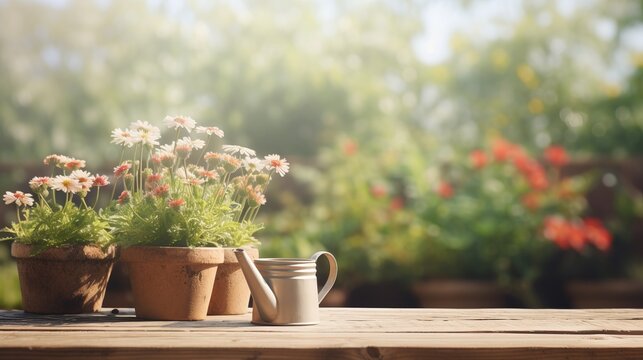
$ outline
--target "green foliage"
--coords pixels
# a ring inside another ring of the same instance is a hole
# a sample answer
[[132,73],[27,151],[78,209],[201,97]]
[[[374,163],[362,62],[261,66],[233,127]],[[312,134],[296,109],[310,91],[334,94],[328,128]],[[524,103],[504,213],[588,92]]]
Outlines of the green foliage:
[[230,202],[220,203],[197,197],[191,199],[178,209],[168,207],[165,200],[139,194],[135,194],[130,204],[114,205],[114,214],[109,217],[113,235],[117,243],[126,246],[136,245],[194,247],[211,246],[236,247],[251,244],[259,244],[253,236],[254,232],[261,230],[261,225],[254,224],[248,221],[242,222],[235,221],[234,216],[239,205]]
[[20,287],[17,269],[15,262],[11,258],[9,254],[9,246],[2,246],[5,244],[0,244],[0,290],[0,309],[21,309],[21,298]]
[[107,229],[108,222],[91,208],[79,207],[68,201],[64,206],[37,206],[32,209],[24,209],[22,213],[25,219],[12,223],[10,227],[1,230],[12,235],[1,240],[14,240],[21,243],[34,246],[37,252],[47,248],[74,245],[87,245],[108,246],[113,240]]
[[[264,247],[268,253],[291,254],[295,256],[308,256],[313,249],[322,247],[336,256],[340,270],[339,282],[346,285],[367,281],[391,280],[400,281],[417,279],[419,270],[413,261],[418,244],[425,238],[425,231],[419,219],[408,206],[408,190],[404,187],[415,161],[421,158],[410,134],[401,129],[396,129],[396,135],[377,143],[359,142],[355,139],[344,137],[334,146],[323,151],[321,157],[321,169],[297,167],[294,174],[297,179],[310,185],[314,193],[315,201],[310,207],[302,208],[296,204],[291,204],[293,211],[284,219],[282,213],[267,220],[270,241],[265,242]],[[383,133],[393,131],[382,128]]]

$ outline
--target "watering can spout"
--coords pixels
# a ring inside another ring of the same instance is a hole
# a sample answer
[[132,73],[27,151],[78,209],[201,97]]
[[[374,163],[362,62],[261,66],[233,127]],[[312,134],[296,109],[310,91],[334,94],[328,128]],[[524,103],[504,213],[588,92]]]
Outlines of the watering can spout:
[[269,286],[263,278],[251,259],[243,249],[239,248],[234,250],[235,255],[250,289],[253,299],[261,316],[264,321],[269,322],[273,320],[277,317],[277,300],[275,295]]

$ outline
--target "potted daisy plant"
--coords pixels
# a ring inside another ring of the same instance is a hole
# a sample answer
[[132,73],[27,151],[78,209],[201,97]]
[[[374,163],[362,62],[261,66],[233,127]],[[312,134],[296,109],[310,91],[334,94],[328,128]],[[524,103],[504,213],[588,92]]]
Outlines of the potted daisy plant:
[[[127,129],[115,129],[112,133],[112,142],[122,146],[123,161],[114,168],[114,175],[123,189],[113,207],[109,219],[115,241],[122,246],[122,259],[128,266],[137,316],[150,319],[183,320],[202,320],[209,314],[230,314],[247,312],[250,294],[242,274],[230,249],[242,246],[249,247],[252,254],[258,258],[257,241],[252,235],[263,226],[254,222],[259,209],[266,201],[264,192],[274,174],[285,175],[289,169],[289,162],[277,155],[269,155],[262,159],[257,158],[254,150],[237,145],[222,145],[220,152],[209,151],[224,137],[224,132],[217,127],[198,126],[194,120],[185,116],[167,116],[164,121],[172,137],[171,142],[160,145],[161,129],[143,121],[136,121]],[[189,137],[193,131],[203,139]]]
[[[1,240],[13,240],[11,255],[16,258],[21,289],[23,309],[27,312],[49,314],[96,312],[100,310],[111,270],[116,258],[116,250],[106,222],[95,209],[101,188],[110,183],[105,175],[93,175],[83,169],[86,161],[60,155],[49,155],[44,160],[45,165],[51,167],[51,176],[33,178],[28,184],[35,195],[18,191],[4,193],[3,198],[6,205],[15,205],[17,221],[2,230],[9,235]],[[87,204],[87,194],[94,189],[98,192],[92,205]]]

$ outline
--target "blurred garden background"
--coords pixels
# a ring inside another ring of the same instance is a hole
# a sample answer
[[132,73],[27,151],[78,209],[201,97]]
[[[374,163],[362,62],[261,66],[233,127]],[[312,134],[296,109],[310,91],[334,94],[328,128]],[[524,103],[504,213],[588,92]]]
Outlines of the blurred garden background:
[[[0,0],[0,189],[12,191],[38,173],[44,156],[57,152],[104,165],[97,170],[110,173],[120,154],[109,142],[110,131],[139,119],[159,125],[166,114],[183,114],[226,131],[226,143],[247,145],[262,154],[278,153],[289,158],[292,174],[269,191],[267,207],[260,213],[266,228],[259,233],[261,256],[306,256],[325,248],[338,257],[340,272],[334,304],[353,306],[517,306],[524,307],[643,306],[643,0],[303,1],[250,0],[246,1]],[[20,294],[15,267],[5,242],[0,244],[0,308],[20,307]],[[3,226],[16,219],[14,210],[4,206],[0,210]]]

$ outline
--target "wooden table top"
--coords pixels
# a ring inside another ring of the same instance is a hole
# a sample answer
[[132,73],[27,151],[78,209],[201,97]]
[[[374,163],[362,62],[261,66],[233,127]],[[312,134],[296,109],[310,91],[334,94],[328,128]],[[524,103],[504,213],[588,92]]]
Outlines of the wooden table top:
[[39,358],[103,358],[118,359],[137,358],[174,359],[180,357],[200,359],[220,358],[375,359],[418,359],[430,357],[445,357],[487,359],[571,359],[643,359],[643,309],[556,310],[498,309],[401,309],[321,308],[321,324],[313,326],[258,326],[250,324],[250,314],[235,316],[210,316],[204,321],[185,322],[177,321],[146,321],[135,318],[133,309],[119,309],[119,314],[111,314],[110,309],[96,314],[74,315],[35,315],[16,311],[0,310],[0,359]]

